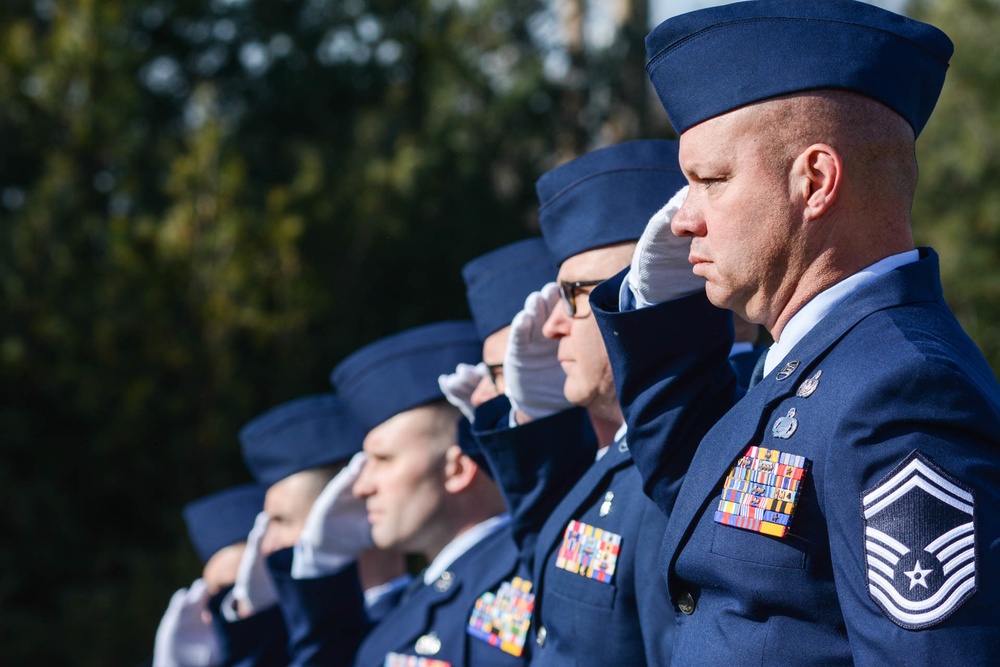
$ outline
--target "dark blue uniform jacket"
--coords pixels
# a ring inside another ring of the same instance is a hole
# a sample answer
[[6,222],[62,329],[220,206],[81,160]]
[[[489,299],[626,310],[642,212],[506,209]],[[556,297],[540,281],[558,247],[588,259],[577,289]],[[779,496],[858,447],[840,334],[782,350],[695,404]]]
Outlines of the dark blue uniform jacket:
[[[508,430],[502,420],[495,431],[478,431],[488,421],[477,411],[475,423],[480,444],[507,498],[521,544],[533,545],[533,554],[527,558],[536,592],[531,665],[656,665],[668,663],[675,621],[662,578],[650,575],[655,572],[666,517],[643,495],[641,481],[624,440],[612,444],[603,459],[594,462],[594,448],[582,445],[580,412],[572,410]],[[575,555],[571,521],[621,538],[612,576],[603,581],[558,566],[560,549],[565,544]],[[587,469],[560,499],[549,485],[554,471],[564,471],[578,465]],[[543,502],[531,508],[530,503],[548,493],[558,503]]]
[[519,557],[508,527],[503,527],[484,538],[456,560],[436,581],[426,586],[419,577],[404,595],[400,603],[373,628],[360,647],[354,664],[360,667],[383,667],[389,654],[444,661],[453,667],[485,665],[504,667],[524,664],[524,660],[469,634],[466,629],[477,600],[486,592],[496,591],[504,580],[509,580],[518,569]]
[[[962,330],[942,298],[936,254],[922,248],[920,261],[897,268],[854,293],[814,327],[776,368],[729,410],[703,439],[673,509],[660,556],[673,602],[680,611],[674,663],[697,665],[995,664],[1000,651],[1000,514],[1000,386],[977,348]],[[698,406],[726,402],[726,376],[732,373],[720,354],[698,355],[697,330],[671,330],[670,323],[687,320],[708,304],[702,295],[618,314],[618,285],[606,283],[593,292],[592,301],[612,362],[635,459],[654,498],[668,481],[661,468],[670,458],[676,431],[657,428],[664,414],[681,421]],[[725,517],[724,485],[747,513],[770,498],[795,502],[783,537],[738,527]],[[788,466],[806,471],[797,487],[780,487]],[[773,450],[786,457],[769,469],[758,467]]]

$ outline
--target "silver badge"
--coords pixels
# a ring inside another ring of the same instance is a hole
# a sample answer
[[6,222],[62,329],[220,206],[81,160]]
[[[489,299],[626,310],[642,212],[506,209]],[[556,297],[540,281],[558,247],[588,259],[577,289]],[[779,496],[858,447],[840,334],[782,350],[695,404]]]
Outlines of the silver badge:
[[622,439],[618,444],[618,451],[622,453],[624,453],[628,451],[628,445],[626,440]]
[[612,491],[608,491],[605,495],[604,500],[600,507],[599,512],[599,517],[605,517],[610,513],[614,497],[614,493]]
[[416,641],[415,648],[416,653],[423,655],[435,655],[441,650],[441,641],[435,633],[430,633],[422,636]]
[[798,360],[793,360],[784,365],[778,372],[775,377],[776,380],[781,381],[787,379],[798,367],[800,363]]
[[437,591],[443,593],[449,590],[453,582],[453,575],[448,571],[444,571],[434,584]]
[[796,412],[795,408],[791,408],[785,417],[778,418],[772,427],[772,435],[777,438],[786,439],[790,438],[797,428],[798,422],[795,416]]
[[799,387],[796,393],[796,397],[807,398],[815,392],[819,385],[819,379],[824,371],[818,369],[817,372],[811,377],[805,380]]

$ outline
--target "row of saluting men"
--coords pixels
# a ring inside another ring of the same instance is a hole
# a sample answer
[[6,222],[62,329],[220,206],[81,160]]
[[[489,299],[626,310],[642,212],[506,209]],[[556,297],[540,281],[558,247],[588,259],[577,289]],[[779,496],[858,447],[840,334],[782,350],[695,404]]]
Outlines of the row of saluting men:
[[[243,457],[259,485],[225,491],[188,505],[184,513],[192,540],[206,564],[201,580],[174,595],[157,634],[154,665],[570,665],[895,664],[989,664],[1000,645],[998,526],[1000,385],[943,300],[934,250],[913,247],[908,218],[917,176],[913,146],[940,93],[953,45],[937,28],[856,1],[751,0],[667,19],[647,37],[648,73],[681,140],[634,141],[594,151],[543,174],[537,184],[541,238],[511,244],[471,261],[462,269],[474,322],[440,322],[398,333],[362,348],[339,363],[329,377],[336,392],[285,403],[251,421],[240,433]],[[775,343],[765,351],[734,339],[733,316],[766,326]],[[401,554],[419,554],[428,566],[411,578]]]

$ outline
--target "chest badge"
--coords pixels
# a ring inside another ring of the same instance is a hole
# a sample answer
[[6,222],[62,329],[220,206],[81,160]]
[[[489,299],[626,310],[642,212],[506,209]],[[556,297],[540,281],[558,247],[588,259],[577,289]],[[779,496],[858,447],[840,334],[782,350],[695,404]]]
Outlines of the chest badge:
[[776,420],[772,427],[772,435],[776,438],[787,439],[791,437],[797,429],[798,421],[795,417],[796,413],[796,408],[791,408],[785,417],[781,417]]
[[612,507],[612,503],[614,499],[614,492],[609,490],[605,495],[602,503],[599,509],[599,516],[603,518],[607,516],[611,511]]
[[441,650],[441,642],[438,636],[434,633],[430,633],[419,637],[415,645],[415,650],[418,654],[425,655],[435,655]]
[[800,497],[802,484],[807,473],[809,461],[804,457],[773,449],[755,446],[750,446],[743,456],[739,458],[725,479],[721,496],[714,518],[715,522],[781,538],[787,534],[792,517]]
[[819,385],[819,380],[823,372],[822,370],[817,370],[817,372],[811,377],[802,382],[796,392],[796,396],[802,398],[808,398],[815,392]]
[[488,592],[478,597],[466,628],[467,633],[518,658],[523,654],[534,607],[535,595],[531,592],[532,583],[519,577],[515,577],[510,581],[504,581],[496,592]]
[[556,567],[604,583],[610,584],[614,575],[622,539],[621,535],[572,519],[567,526],[562,544],[557,553]]
[[775,380],[782,381],[791,376],[801,363],[797,360],[793,360],[785,364],[778,372],[775,376]]

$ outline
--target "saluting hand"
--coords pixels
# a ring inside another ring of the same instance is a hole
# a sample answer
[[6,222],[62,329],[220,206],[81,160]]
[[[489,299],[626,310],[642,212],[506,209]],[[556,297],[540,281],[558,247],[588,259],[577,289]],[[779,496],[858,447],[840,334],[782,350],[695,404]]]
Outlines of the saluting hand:
[[317,498],[308,514],[298,541],[294,544],[291,576],[296,579],[315,578],[336,572],[357,558],[359,554],[372,546],[371,529],[364,500],[353,496],[352,487],[360,474],[366,459],[364,452],[358,452],[344,469],[331,480]]
[[187,667],[193,665],[216,665],[222,656],[218,640],[207,609],[209,595],[204,579],[196,579],[189,589],[181,589],[175,592],[156,632],[154,648],[153,667]]
[[[265,558],[261,550],[261,543],[267,530],[270,518],[266,512],[260,512],[247,539],[247,545],[240,562],[233,590],[230,594],[237,604],[238,617],[244,618],[273,605],[279,601],[277,590],[266,567]],[[224,602],[223,613],[227,614],[227,606]]]
[[514,317],[504,360],[505,393],[508,397],[513,409],[533,419],[549,416],[572,406],[563,394],[566,375],[557,359],[558,341],[546,338],[542,332],[543,325],[559,302],[558,284],[549,282],[540,291],[531,293],[526,299],[524,308]]
[[704,289],[705,285],[704,279],[694,274],[688,259],[691,241],[690,237],[678,237],[671,232],[671,221],[684,202],[688,192],[688,185],[680,190],[658,211],[650,219],[637,244],[628,276],[628,283],[639,308],[688,296]]
[[471,397],[483,379],[488,376],[488,370],[485,362],[475,365],[462,363],[458,364],[454,373],[438,376],[438,384],[448,402],[457,407],[470,423],[474,423],[474,408],[471,401]]

